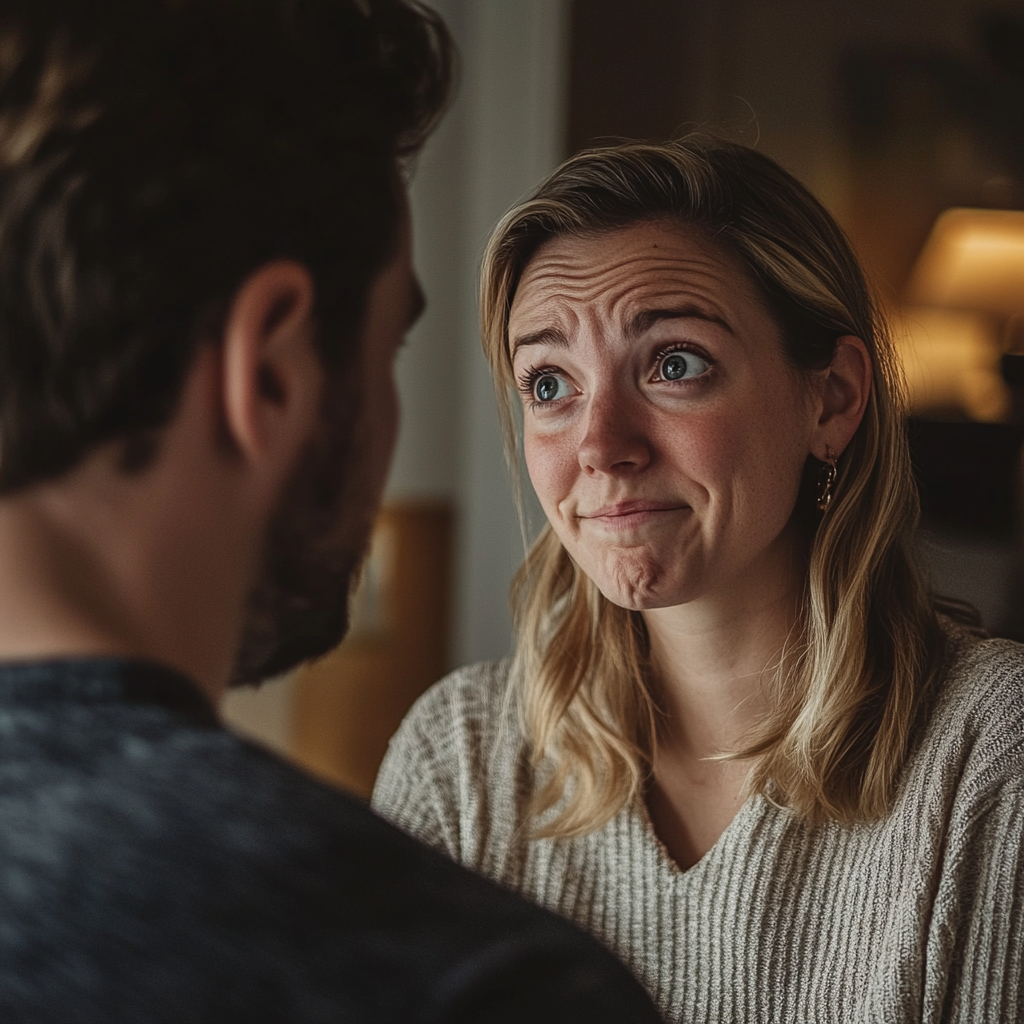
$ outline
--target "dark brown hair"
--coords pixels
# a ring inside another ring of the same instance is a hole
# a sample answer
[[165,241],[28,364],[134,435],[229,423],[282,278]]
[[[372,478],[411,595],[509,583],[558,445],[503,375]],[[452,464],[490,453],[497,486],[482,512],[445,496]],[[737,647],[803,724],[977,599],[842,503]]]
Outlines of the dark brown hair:
[[397,0],[0,0],[0,494],[64,472],[101,442],[150,436],[170,418],[200,338],[217,334],[218,317],[245,276],[269,259],[294,258],[309,266],[316,284],[321,356],[340,371],[351,362],[369,284],[393,253],[401,207],[397,178],[403,161],[417,151],[439,116],[450,90],[452,47],[442,21],[423,7]]

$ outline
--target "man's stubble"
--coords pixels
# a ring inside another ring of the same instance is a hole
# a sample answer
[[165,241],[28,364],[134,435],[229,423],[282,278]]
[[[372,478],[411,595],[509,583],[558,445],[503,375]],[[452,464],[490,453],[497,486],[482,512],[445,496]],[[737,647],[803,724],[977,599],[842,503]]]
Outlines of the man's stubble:
[[350,596],[368,548],[379,497],[374,488],[372,471],[360,459],[370,448],[359,435],[365,431],[359,391],[349,383],[359,374],[330,374],[322,403],[320,429],[305,451],[283,495],[269,529],[261,577],[250,595],[232,685],[254,684],[283,673],[305,661],[325,654],[340,643],[348,629]]

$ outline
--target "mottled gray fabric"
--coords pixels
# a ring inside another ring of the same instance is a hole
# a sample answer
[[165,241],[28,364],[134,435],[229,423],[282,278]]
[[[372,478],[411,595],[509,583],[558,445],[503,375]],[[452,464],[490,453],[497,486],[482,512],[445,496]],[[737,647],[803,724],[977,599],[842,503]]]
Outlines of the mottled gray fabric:
[[940,1022],[1024,1021],[1024,647],[1003,640],[984,641],[954,630],[942,690],[915,745],[891,813],[879,823],[810,827],[759,797],[750,799],[708,854],[689,871],[678,871],[655,836],[642,804],[624,810],[596,834],[573,840],[529,840],[524,809],[533,782],[514,717],[503,715],[509,667],[504,663],[467,667],[447,677],[418,702],[393,740],[374,793],[374,806],[398,824],[463,863],[563,914],[599,937],[632,967],[670,1020],[681,1022]]
[[199,692],[187,680],[157,666],[100,659],[0,666],[0,1020],[3,1024],[295,1022],[385,1024],[637,1021],[653,1024],[657,1016],[637,983],[611,955],[569,925],[458,867],[392,827],[362,805],[224,730]]

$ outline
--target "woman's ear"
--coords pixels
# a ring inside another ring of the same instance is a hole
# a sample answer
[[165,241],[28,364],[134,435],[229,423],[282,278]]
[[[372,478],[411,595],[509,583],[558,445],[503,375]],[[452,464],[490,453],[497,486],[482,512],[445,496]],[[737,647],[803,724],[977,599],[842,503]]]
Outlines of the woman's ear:
[[831,364],[824,372],[821,396],[821,413],[815,429],[811,454],[823,461],[827,461],[827,449],[831,448],[837,455],[842,454],[861,423],[872,386],[873,369],[871,359],[863,340],[848,334],[838,339]]
[[297,261],[279,260],[262,266],[245,279],[235,295],[225,323],[222,341],[222,379],[221,396],[223,423],[230,443],[246,462],[269,471],[273,477],[286,473],[318,421],[324,373],[315,347],[314,284],[309,270]]

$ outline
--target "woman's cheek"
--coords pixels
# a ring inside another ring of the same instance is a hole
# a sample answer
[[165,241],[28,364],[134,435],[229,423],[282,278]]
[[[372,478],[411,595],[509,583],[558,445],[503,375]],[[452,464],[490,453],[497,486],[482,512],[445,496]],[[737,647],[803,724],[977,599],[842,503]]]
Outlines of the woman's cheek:
[[528,432],[524,441],[524,453],[529,476],[542,505],[550,515],[554,508],[571,490],[580,467],[571,440],[563,435],[552,435]]

